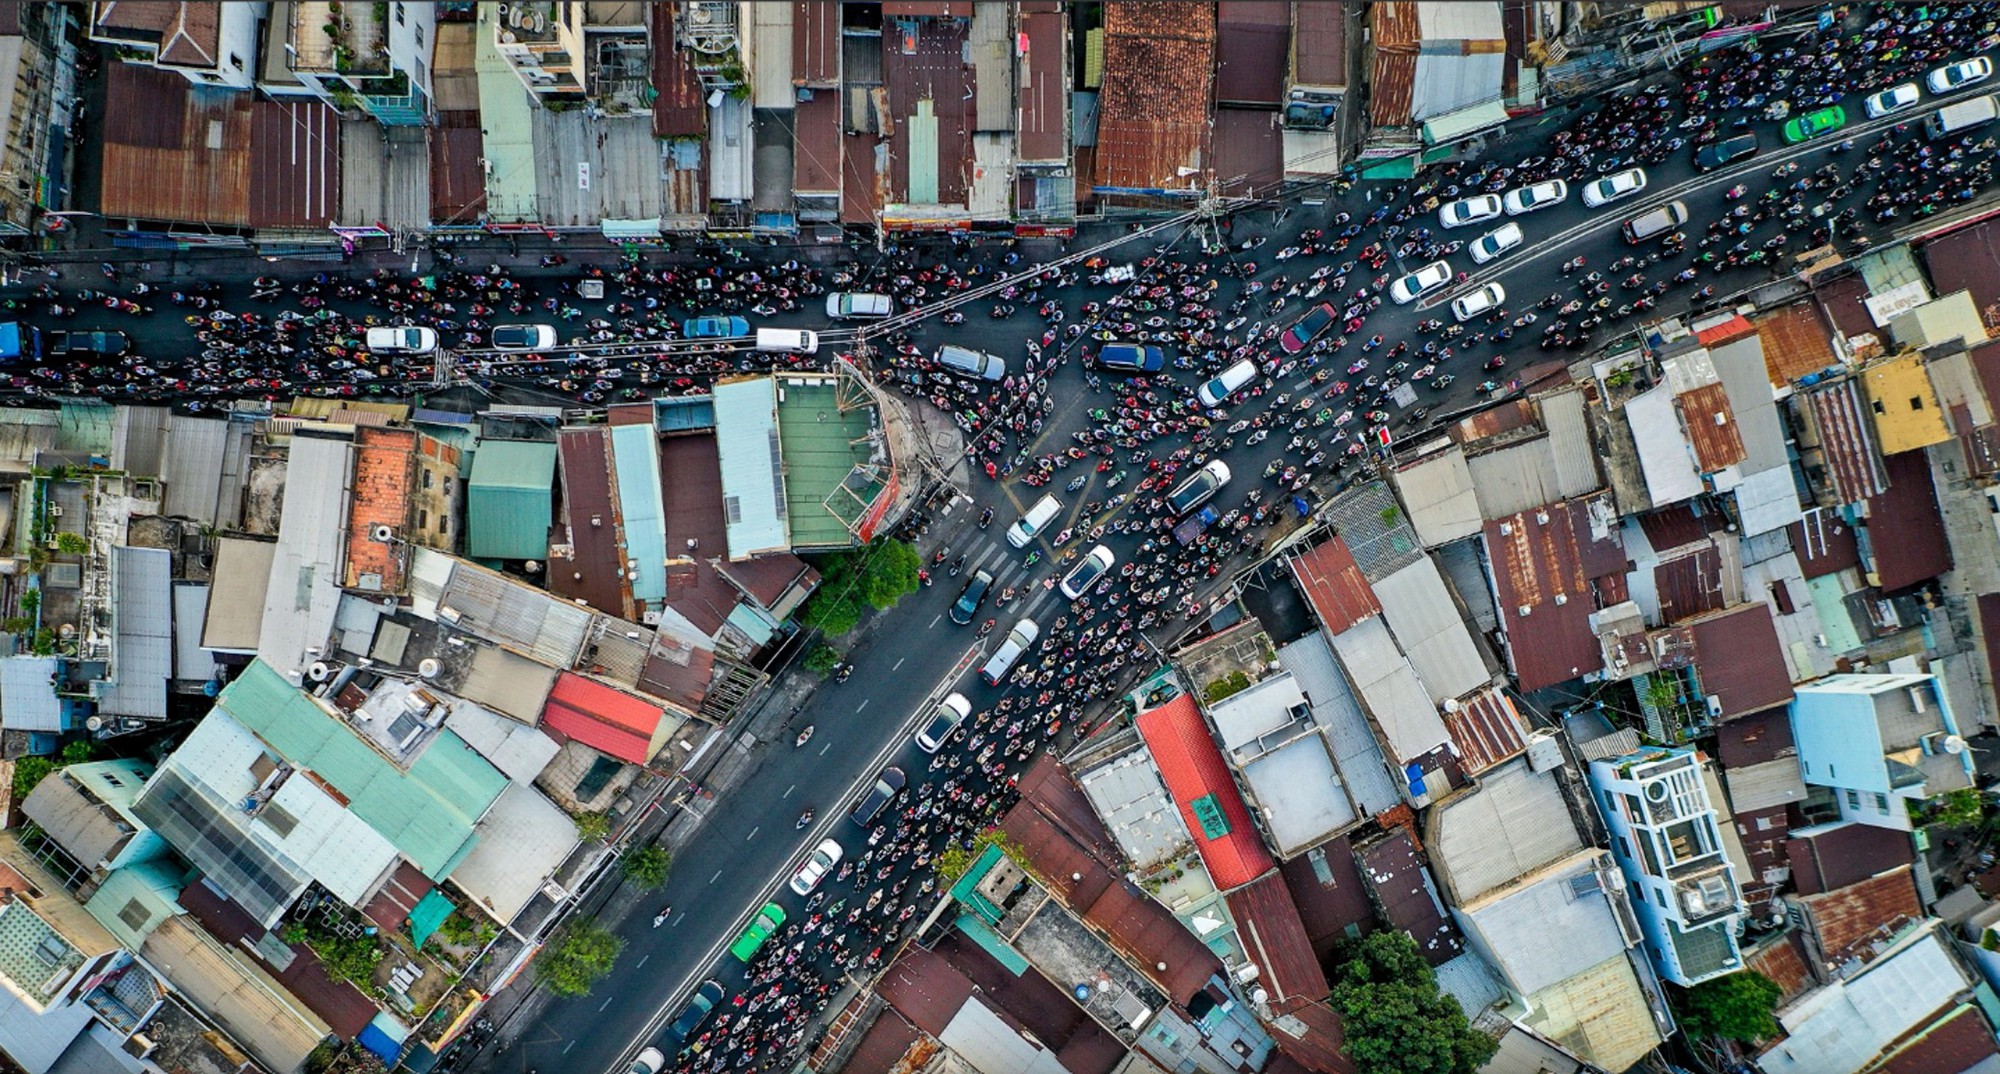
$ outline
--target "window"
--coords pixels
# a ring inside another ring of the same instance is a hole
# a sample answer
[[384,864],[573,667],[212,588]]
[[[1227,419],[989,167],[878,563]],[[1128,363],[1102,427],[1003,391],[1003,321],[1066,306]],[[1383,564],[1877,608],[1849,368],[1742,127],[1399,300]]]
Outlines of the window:
[[447,476],[444,480],[443,489],[445,495],[449,496],[453,494],[455,486],[455,478]]
[[115,787],[121,787],[124,785],[122,779],[113,771],[106,770],[99,773],[104,782]]
[[426,490],[433,488],[433,472],[427,469],[422,471],[421,480],[422,488]]
[[231,53],[228,58],[232,66],[238,70],[243,70],[245,66],[244,62],[238,54]]
[[450,533],[450,516],[448,514],[439,516],[439,532],[445,534]]
[[1860,800],[1858,792],[1852,789],[1847,789],[1845,792],[1846,804],[1849,809],[1856,810],[1860,809]]
[[417,529],[421,530],[428,527],[428,514],[426,510],[418,509]]
[[134,898],[129,900],[117,915],[122,923],[132,930],[142,930],[150,918],[151,914],[140,900]]
[[1876,810],[1881,813],[1886,815],[1890,812],[1888,796],[1881,792],[1875,792],[1874,797]]
[[1654,901],[1661,909],[1667,909],[1667,904],[1665,897],[1658,888],[1653,888],[1651,894]]
[[[414,28],[414,36],[417,46],[421,49],[424,45],[424,39],[425,35],[423,26],[420,24]],[[419,83],[423,81],[421,76],[422,68],[422,61],[418,60]]]
[[1871,405],[1875,414],[1886,414],[1886,409],[1883,403],[1879,400],[1874,400]]
[[1913,411],[1920,411],[1924,409],[1923,402],[1921,397],[1911,397],[1910,406]]
[[396,24],[400,26],[405,25],[406,17],[406,4],[400,0],[394,6],[394,16]]
[[1618,847],[1620,856],[1629,860],[1634,856],[1629,842],[1622,835],[1616,837]]

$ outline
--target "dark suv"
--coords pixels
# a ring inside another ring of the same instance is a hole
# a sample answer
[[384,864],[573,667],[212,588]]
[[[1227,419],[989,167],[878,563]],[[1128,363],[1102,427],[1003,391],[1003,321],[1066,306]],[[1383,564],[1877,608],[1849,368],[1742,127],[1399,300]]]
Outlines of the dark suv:
[[950,616],[953,622],[960,625],[969,624],[985,598],[993,583],[994,579],[990,573],[980,570],[968,581],[950,610]]
[[850,815],[850,820],[863,827],[870,827],[879,819],[893,800],[906,786],[906,776],[901,768],[892,766],[883,770],[868,793],[855,807]]
[[1697,151],[1694,158],[1695,167],[1700,171],[1709,171],[1758,151],[1758,142],[1754,133],[1737,136],[1704,146]]

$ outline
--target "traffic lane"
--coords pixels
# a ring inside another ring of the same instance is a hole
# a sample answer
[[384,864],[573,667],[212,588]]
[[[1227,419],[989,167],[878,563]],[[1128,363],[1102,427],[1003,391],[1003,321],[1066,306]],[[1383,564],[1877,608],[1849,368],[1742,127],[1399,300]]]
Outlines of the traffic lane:
[[[660,1014],[676,1008],[689,988],[712,974],[741,974],[732,959],[709,960],[706,953],[732,940],[775,883],[777,900],[792,915],[804,902],[783,886],[811,846],[830,835],[851,851],[866,838],[845,816],[862,792],[828,773],[854,773],[857,780],[871,783],[880,768],[868,766],[892,742],[902,741],[886,763],[910,766],[922,755],[908,744],[909,727],[938,681],[975,640],[968,630],[935,644],[908,646],[870,644],[849,655],[858,671],[846,684],[825,684],[798,719],[814,723],[814,738],[802,749],[785,740],[768,743],[757,765],[727,799],[733,805],[767,804],[762,810],[714,805],[690,844],[678,855],[666,886],[644,896],[633,914],[613,928],[628,944],[610,975],[586,998],[551,1001],[520,1039],[538,1061],[563,1061],[582,1071],[607,1067],[657,1029]],[[822,835],[816,822],[807,832],[796,828],[798,813],[811,806],[817,821],[833,820]],[[651,917],[665,904],[676,910],[671,923],[654,930]],[[658,1003],[638,998],[660,995],[668,989]]]

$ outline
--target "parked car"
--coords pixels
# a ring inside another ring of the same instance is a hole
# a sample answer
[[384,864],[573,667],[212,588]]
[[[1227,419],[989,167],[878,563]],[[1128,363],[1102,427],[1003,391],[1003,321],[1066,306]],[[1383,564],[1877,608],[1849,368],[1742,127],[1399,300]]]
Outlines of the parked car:
[[791,891],[801,896],[809,895],[833,868],[837,866],[843,856],[843,849],[837,841],[829,838],[822,841],[799,866],[789,884]]
[[1497,217],[1503,212],[1501,197],[1493,194],[1484,194],[1449,202],[1439,210],[1440,225],[1447,229],[1468,225]]
[[1595,208],[1636,194],[1644,190],[1647,184],[1647,176],[1643,169],[1631,168],[1588,182],[1583,186],[1582,201],[1588,207]]
[[1864,112],[1868,118],[1880,118],[1916,105],[1921,100],[1921,92],[1914,82],[1893,86],[1867,97],[1864,102]]
[[959,625],[968,625],[987,595],[994,581],[993,575],[984,570],[979,570],[967,581],[950,610],[950,620]]
[[1797,144],[1841,128],[1846,124],[1847,118],[1843,108],[1836,105],[1792,118],[1781,129],[1786,144]]
[[750,328],[746,319],[738,316],[703,316],[685,320],[682,325],[682,337],[689,339],[716,338],[740,338],[750,335]]
[[1510,222],[1483,235],[1469,244],[1468,250],[1475,263],[1482,264],[1490,262],[1521,245],[1524,240],[1524,233],[1519,225]]
[[1429,264],[1390,283],[1390,295],[1397,304],[1406,304],[1431,291],[1443,286],[1451,280],[1452,272],[1448,262],[1441,260]]
[[1516,216],[1554,206],[1566,200],[1569,186],[1562,180],[1550,180],[1508,191],[1503,200],[1508,215]]
[[553,349],[557,343],[557,333],[553,326],[543,324],[497,325],[492,330],[490,340],[493,349],[512,351],[536,351]]
[[1284,332],[1280,339],[1281,349],[1288,354],[1297,354],[1304,350],[1333,324],[1338,315],[1334,305],[1323,303],[1314,307]]
[[970,704],[963,694],[954,692],[941,701],[931,719],[921,726],[914,736],[914,741],[924,753],[933,754],[938,752],[956,729],[970,714]]
[[902,768],[892,766],[882,770],[871,789],[855,807],[850,815],[850,820],[863,827],[872,826],[882,815],[894,798],[903,790],[908,782]]
[[1992,61],[1984,56],[1958,62],[1933,70],[1927,75],[1926,83],[1933,94],[1948,93],[1985,80],[1991,76],[1993,71]]

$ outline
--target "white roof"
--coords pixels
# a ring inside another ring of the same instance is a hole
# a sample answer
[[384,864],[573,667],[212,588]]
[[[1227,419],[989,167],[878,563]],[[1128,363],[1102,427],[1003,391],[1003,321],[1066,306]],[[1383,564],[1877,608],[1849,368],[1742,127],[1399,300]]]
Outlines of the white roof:
[[1563,499],[1575,498],[1597,490],[1602,483],[1598,473],[1596,451],[1590,439],[1583,392],[1579,389],[1555,393],[1540,399],[1541,420],[1547,430],[1557,486]]
[[1733,490],[1744,535],[1751,536],[1781,529],[1803,518],[1804,513],[1790,467],[1784,466],[1755,472],[1743,477]]
[[532,786],[516,782],[506,788],[477,827],[474,849],[452,872],[449,882],[466,892],[499,921],[509,922],[532,900],[544,881],[554,873],[578,843],[575,821]]
[[1625,413],[1633,436],[1652,505],[1658,507],[1688,499],[1701,493],[1705,487],[1693,461],[1690,446],[1680,425],[1672,394],[1664,385],[1630,399],[1625,406]]
[[510,779],[520,783],[532,782],[560,750],[559,744],[535,727],[497,713],[483,706],[452,695],[448,700],[449,711],[444,724]]
[[290,445],[278,542],[273,557],[258,642],[258,656],[295,683],[315,657],[305,650],[324,645],[329,638],[341,593],[338,574],[342,535],[346,528],[346,487],[350,465],[348,441],[295,434]]
[[1727,395],[1747,457],[1736,467],[1744,477],[1772,469],[1789,469],[1789,460],[1760,336],[1753,334],[1712,349],[1710,355]]
[[23,656],[0,658],[0,725],[8,730],[56,732],[67,730],[63,718],[63,707],[54,690],[53,679],[59,668],[55,657]]
[[1600,869],[1616,872],[1607,851],[1593,848],[1578,851],[1520,886],[1506,889],[1487,900],[1456,908],[1455,915],[1468,933],[1475,934],[1499,972],[1517,992],[1526,995],[1559,983],[1623,953],[1627,946],[1611,903],[1597,882]]
[[174,653],[173,676],[178,680],[205,681],[214,677],[216,665],[213,655],[201,646],[203,629],[209,604],[210,586],[205,583],[175,583],[173,590],[174,634]]
[[173,675],[173,610],[171,553],[164,549],[116,546],[112,547],[114,643],[111,667],[112,680],[92,688],[102,713],[162,720],[167,716],[166,698],[168,681]]
[[1483,521],[1480,505],[1462,447],[1452,445],[1436,454],[1395,470],[1392,477],[1414,528],[1427,548],[1480,533]]
[[1454,902],[1467,904],[1532,872],[1584,848],[1553,772],[1534,773],[1524,756],[1485,772],[1472,793],[1454,796],[1435,808],[1430,821],[1428,841],[1434,863]]
[[276,547],[275,542],[224,536],[217,539],[212,577],[213,599],[208,602],[206,616],[201,625],[200,642],[205,648],[242,654],[255,653],[261,637],[262,623]]
[[1837,981],[1813,992],[1778,1017],[1787,1037],[1756,1060],[1764,1074],[1813,1074],[1860,1070],[1876,1057],[1882,1049],[1961,993],[1971,984],[1958,963],[1945,948],[1934,923],[1905,941],[1898,951],[1878,959],[1851,979]]
[[779,466],[780,452],[776,413],[775,381],[768,377],[718,383],[713,394],[729,557],[739,561],[760,553],[789,549],[786,500]]
[[1557,468],[1549,438],[1540,436],[1535,438],[1471,456],[1468,460],[1470,477],[1484,518],[1495,519],[1517,514],[1564,498],[1557,476]]
[[1426,555],[1373,584],[1391,631],[1435,703],[1439,704],[1490,684],[1492,678],[1434,561]]
[[1105,762],[1075,773],[1080,787],[1121,849],[1141,870],[1168,860],[1191,843],[1190,835],[1148,754],[1136,744]]
[[1396,645],[1383,618],[1376,617],[1360,623],[1332,639],[1332,644],[1351,683],[1380,729],[1387,758],[1399,767],[1448,742],[1450,738],[1435,706],[1412,667]]
[[1242,773],[1279,856],[1287,858],[1338,833],[1358,819],[1333,762],[1329,744],[1316,723],[1308,723],[1293,716],[1294,707],[1307,708],[1307,701],[1293,675],[1283,671],[1210,707],[1227,759]]
[[1349,795],[1364,816],[1372,816],[1403,803],[1381,746],[1322,632],[1313,632],[1279,649],[1279,665],[1290,671],[1311,705],[1315,721],[1327,731],[1334,758]]

